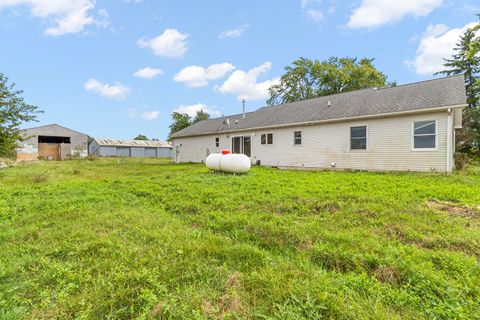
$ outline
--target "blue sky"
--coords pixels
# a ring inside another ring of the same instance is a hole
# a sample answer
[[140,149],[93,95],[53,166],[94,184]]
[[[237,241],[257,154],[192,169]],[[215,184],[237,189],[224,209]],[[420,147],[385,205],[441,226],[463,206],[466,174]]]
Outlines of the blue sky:
[[201,108],[217,115],[241,112],[241,98],[247,98],[247,110],[253,110],[265,105],[267,87],[277,81],[284,67],[300,56],[324,60],[331,56],[372,57],[378,69],[400,84],[428,79],[441,67],[442,57],[451,55],[451,49],[463,30],[478,20],[474,14],[480,12],[480,3],[475,1],[421,0],[363,0],[355,1],[325,0],[204,1],[118,0],[0,0],[0,36],[2,40],[0,70],[22,89],[27,102],[37,105],[46,112],[39,117],[40,124],[57,123],[99,138],[133,138],[139,133],[162,139],[166,139],[173,109],[192,113]]

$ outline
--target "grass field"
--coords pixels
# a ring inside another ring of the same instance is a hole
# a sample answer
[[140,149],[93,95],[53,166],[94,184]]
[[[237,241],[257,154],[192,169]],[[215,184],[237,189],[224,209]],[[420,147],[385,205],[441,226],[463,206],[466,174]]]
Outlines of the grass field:
[[267,168],[254,168],[249,174],[241,176],[213,174],[201,165],[173,165],[164,160],[103,159],[92,161],[43,162],[0,170],[0,319],[327,319],[480,319],[480,214],[477,206],[480,202],[480,169],[473,167],[469,171],[448,176],[439,174],[281,171]]

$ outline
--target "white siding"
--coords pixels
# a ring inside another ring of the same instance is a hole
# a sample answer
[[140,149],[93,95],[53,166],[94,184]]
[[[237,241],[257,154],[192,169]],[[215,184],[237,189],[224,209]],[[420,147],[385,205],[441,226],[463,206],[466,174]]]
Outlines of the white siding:
[[[231,137],[241,135],[252,135],[252,162],[260,160],[262,165],[284,167],[329,168],[334,161],[337,169],[349,169],[391,171],[446,171],[447,153],[447,115],[446,111],[439,112],[351,121],[326,123],[307,126],[303,126],[265,130],[257,130],[235,133],[181,138],[175,138],[173,142],[174,148],[179,145],[179,157],[178,162],[200,162],[204,161],[208,153],[218,152],[222,149],[231,149]],[[433,151],[414,151],[412,145],[412,123],[417,120],[437,120],[437,148]],[[367,150],[350,150],[350,126],[367,125]],[[261,145],[260,138],[262,133],[273,133],[273,145]],[[302,131],[302,146],[293,146],[293,131]],[[215,137],[220,137],[220,147],[215,149]]]

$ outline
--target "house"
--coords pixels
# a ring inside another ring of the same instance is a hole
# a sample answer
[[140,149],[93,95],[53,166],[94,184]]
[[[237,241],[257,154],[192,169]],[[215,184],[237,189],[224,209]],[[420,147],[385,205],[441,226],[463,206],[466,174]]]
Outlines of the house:
[[94,139],[90,142],[89,149],[89,154],[105,157],[117,156],[122,157],[130,157],[141,158],[145,157],[158,158],[172,158],[172,146],[171,146],[165,142],[159,141],[128,140],[103,139]]
[[55,124],[36,127],[23,130],[20,133],[24,140],[18,142],[16,151],[17,155],[17,161],[28,161],[42,159],[58,160],[73,157],[86,157],[88,154],[88,144],[89,136],[74,130]]
[[449,172],[454,168],[455,130],[462,127],[462,109],[467,106],[463,75],[448,77],[386,88],[376,88],[360,90],[275,106],[267,106],[245,114],[239,114],[199,122],[172,135],[175,162],[203,162],[208,154],[218,152],[222,149],[229,149],[234,153],[242,153],[250,157],[252,162],[261,165],[290,168],[329,168],[382,171],[434,171]]

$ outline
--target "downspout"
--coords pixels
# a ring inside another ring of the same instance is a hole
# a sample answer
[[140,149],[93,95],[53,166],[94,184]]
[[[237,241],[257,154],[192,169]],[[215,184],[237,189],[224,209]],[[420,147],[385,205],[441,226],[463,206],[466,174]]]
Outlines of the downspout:
[[453,113],[451,108],[450,107],[447,111],[447,152],[446,171],[450,173],[451,171],[452,173],[453,165],[453,142]]

